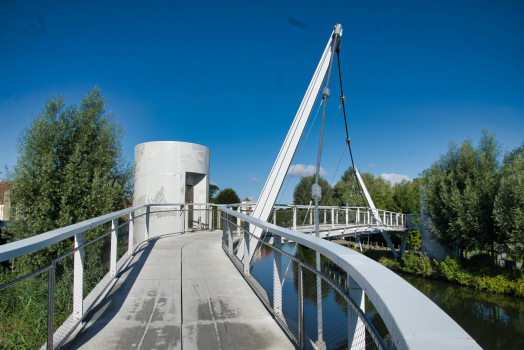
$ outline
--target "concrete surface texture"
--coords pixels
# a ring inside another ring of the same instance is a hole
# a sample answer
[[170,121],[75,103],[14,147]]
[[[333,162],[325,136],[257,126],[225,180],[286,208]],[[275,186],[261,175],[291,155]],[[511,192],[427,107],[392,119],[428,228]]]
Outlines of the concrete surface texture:
[[[135,206],[145,204],[190,203],[208,203],[210,167],[210,149],[205,146],[193,143],[170,141],[140,143],[135,146],[133,204]],[[152,208],[150,218],[150,237],[162,235],[173,232],[182,232],[184,220],[187,228],[189,222],[199,220],[203,223],[207,223],[208,217],[204,215],[196,215],[204,213],[196,213],[194,218],[191,211],[184,215],[180,215],[173,209],[179,209],[175,207]],[[144,216],[138,216],[144,212],[138,210],[134,228],[135,244],[144,241],[145,223]]]
[[117,277],[105,295],[87,315],[84,321],[66,343],[64,349],[262,349],[296,349],[293,344],[277,324],[221,248],[221,231],[201,231],[155,238],[138,249],[133,257]]

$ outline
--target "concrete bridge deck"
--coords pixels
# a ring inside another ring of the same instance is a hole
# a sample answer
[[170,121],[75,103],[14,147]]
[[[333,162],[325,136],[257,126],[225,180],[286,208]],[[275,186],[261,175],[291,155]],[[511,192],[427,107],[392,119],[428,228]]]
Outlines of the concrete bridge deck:
[[296,349],[223,251],[221,245],[221,231],[200,231],[160,237],[142,245],[128,262],[105,295],[85,318],[83,323],[69,339],[64,348],[69,349],[249,349]]

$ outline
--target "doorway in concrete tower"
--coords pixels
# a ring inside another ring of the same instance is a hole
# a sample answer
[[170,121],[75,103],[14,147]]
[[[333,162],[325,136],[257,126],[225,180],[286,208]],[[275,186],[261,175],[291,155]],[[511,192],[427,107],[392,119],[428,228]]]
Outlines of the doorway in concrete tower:
[[[194,190],[193,192],[194,187],[192,184],[190,185],[186,183],[185,196],[185,203],[193,203],[194,201]],[[192,205],[188,205],[186,211],[187,209],[188,224],[188,228],[193,228],[193,222],[194,218],[193,213],[193,207]]]

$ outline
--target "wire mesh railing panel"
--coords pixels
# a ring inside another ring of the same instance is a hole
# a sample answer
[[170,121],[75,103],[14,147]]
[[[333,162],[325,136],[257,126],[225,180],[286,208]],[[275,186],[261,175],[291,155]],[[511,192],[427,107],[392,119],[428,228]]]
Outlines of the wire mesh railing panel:
[[[385,349],[384,343],[361,308],[361,299],[356,303],[348,296],[347,279],[336,269],[330,272],[333,280],[315,268],[317,256],[314,250],[292,243],[281,244],[279,237],[270,235],[258,238],[248,232],[249,237],[259,242],[251,263],[247,280],[268,306],[276,319],[299,347],[322,349]],[[237,231],[238,227],[230,217],[229,221]],[[244,241],[238,244],[238,249],[244,249]],[[327,265],[320,270],[328,272]],[[227,242],[227,234],[223,241]]]
[[117,261],[119,261],[124,254],[128,251],[129,231],[129,225],[127,224],[123,224],[125,225],[119,227],[117,230]]
[[109,234],[96,241],[88,245],[84,249],[84,265],[83,288],[83,297],[88,302],[92,301],[86,299],[91,293],[93,297],[99,294],[96,290],[93,294],[94,289],[101,290],[105,289],[110,281],[109,280],[104,284],[99,284],[102,280],[108,274],[110,266],[110,257],[111,235]]
[[53,327],[54,333],[54,338],[53,336],[55,346],[59,344],[61,340],[65,337],[70,329],[75,326],[78,320],[70,317],[73,313],[74,283],[74,254],[70,254],[60,259],[55,261],[54,276],[54,323]]
[[[0,349],[38,349],[46,343],[47,337],[48,291],[49,271],[43,271],[32,276],[18,283],[12,285],[4,289],[0,290]],[[0,285],[13,279],[10,273],[5,273],[0,276]]]

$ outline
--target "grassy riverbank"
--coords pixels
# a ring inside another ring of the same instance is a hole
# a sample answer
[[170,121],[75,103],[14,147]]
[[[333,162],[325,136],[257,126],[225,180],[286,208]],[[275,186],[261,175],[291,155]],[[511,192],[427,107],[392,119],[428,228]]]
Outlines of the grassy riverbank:
[[475,256],[468,260],[448,257],[440,263],[424,254],[412,253],[408,253],[402,258],[394,258],[392,252],[375,250],[367,250],[362,253],[392,270],[405,272],[427,278],[431,278],[438,279],[471,287],[480,290],[488,292],[512,295],[520,297],[524,297],[524,273],[518,270],[509,270],[496,266],[491,263],[490,259],[482,254]]

